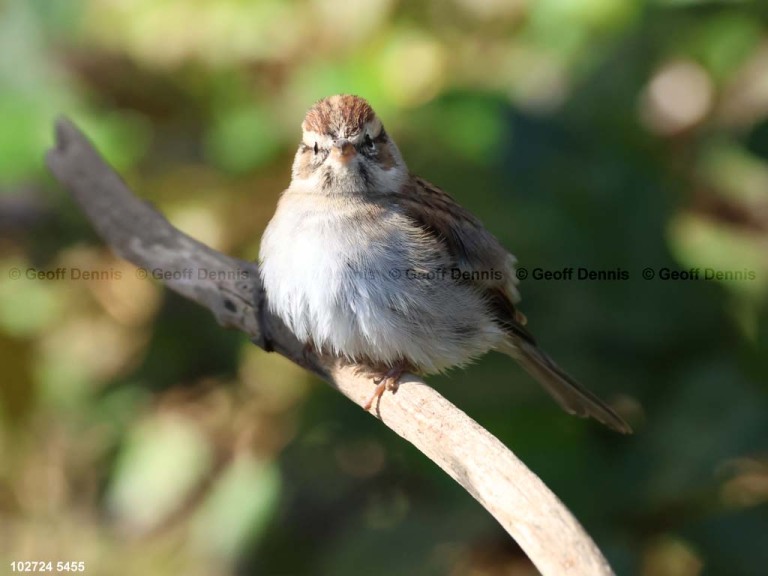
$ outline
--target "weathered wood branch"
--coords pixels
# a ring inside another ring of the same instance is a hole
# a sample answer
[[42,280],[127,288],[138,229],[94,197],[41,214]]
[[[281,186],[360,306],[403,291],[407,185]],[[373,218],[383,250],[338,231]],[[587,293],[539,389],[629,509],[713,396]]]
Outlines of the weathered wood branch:
[[[159,269],[177,277],[166,281],[168,287],[212,311],[221,325],[243,331],[261,348],[268,347],[318,375],[362,408],[372,391],[371,377],[351,367],[307,352],[280,320],[266,312],[257,267],[254,263],[239,260],[213,250],[176,229],[149,204],[137,198],[71,122],[62,119],[56,125],[56,146],[47,153],[47,165],[57,180],[66,187],[104,240],[118,255],[147,270]],[[517,542],[544,576],[600,576],[613,574],[606,560],[573,516],[551,491],[501,442],[418,378],[406,375],[396,394],[386,393],[375,406],[375,416],[422,452],[459,483],[491,513]],[[205,270],[206,278],[201,280],[197,273],[181,274],[186,270]]]

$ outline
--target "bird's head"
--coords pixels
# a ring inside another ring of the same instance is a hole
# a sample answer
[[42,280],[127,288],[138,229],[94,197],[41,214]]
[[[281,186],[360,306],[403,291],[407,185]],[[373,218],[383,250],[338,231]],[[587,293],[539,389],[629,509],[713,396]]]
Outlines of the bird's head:
[[352,95],[336,95],[318,101],[308,112],[302,124],[302,141],[297,152],[293,168],[294,183],[309,185],[314,191],[329,194],[357,194],[398,192],[406,180],[408,171],[397,147],[385,131],[382,124],[369,104],[362,98]]

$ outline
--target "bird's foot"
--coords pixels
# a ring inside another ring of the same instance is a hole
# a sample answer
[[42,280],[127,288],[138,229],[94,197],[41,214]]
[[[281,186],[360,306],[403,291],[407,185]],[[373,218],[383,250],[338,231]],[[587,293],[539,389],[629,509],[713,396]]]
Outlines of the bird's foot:
[[373,378],[373,382],[376,386],[372,395],[364,406],[364,410],[369,411],[374,403],[382,396],[384,392],[388,390],[395,394],[399,386],[399,381],[403,374],[410,369],[408,365],[404,363],[394,365],[381,374]]

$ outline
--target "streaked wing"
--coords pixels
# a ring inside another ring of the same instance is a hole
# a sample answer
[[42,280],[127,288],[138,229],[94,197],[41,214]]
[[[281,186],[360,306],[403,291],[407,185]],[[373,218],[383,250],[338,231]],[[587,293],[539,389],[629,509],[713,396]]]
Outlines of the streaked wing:
[[543,385],[552,396],[567,412],[581,416],[589,416],[622,433],[631,433],[631,427],[604,402],[568,375],[545,353],[539,349],[533,337],[524,327],[525,318],[514,306],[519,300],[514,269],[515,259],[482,225],[478,219],[455,202],[448,194],[421,178],[413,178],[397,198],[397,203],[408,217],[412,219],[428,233],[432,234],[445,246],[455,265],[463,271],[480,272],[491,270],[502,270],[502,277],[484,276],[469,281],[484,292],[496,320],[511,337],[501,349],[519,361],[526,370]]
[[408,217],[413,220],[428,233],[433,234],[446,248],[452,259],[452,264],[463,272],[471,273],[472,283],[485,292],[489,302],[501,325],[507,330],[532,343],[534,339],[524,327],[525,317],[515,308],[515,304],[520,300],[514,266],[517,261],[482,224],[479,219],[457,203],[450,195],[422,178],[413,177],[396,198],[397,203]]

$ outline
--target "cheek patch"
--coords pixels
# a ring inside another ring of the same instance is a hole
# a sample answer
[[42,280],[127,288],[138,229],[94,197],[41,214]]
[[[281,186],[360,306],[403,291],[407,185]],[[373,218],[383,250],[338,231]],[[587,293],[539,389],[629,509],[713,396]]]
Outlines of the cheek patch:
[[395,158],[391,153],[390,146],[384,145],[379,148],[377,157],[381,168],[385,170],[389,170],[395,166]]
[[313,162],[314,164],[314,152],[310,149],[305,149],[297,158],[295,165],[295,172],[298,177],[302,179],[308,179],[314,171]]

